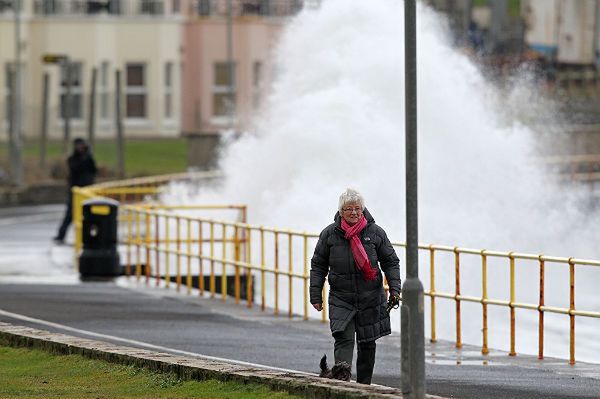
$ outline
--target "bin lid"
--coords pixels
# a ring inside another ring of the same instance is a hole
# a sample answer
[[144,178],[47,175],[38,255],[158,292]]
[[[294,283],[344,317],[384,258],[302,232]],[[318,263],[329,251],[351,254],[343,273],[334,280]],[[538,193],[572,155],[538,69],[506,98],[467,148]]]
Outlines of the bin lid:
[[93,198],[83,202],[82,205],[84,208],[96,205],[101,205],[113,207],[117,207],[121,204],[117,201],[112,199],[106,198]]

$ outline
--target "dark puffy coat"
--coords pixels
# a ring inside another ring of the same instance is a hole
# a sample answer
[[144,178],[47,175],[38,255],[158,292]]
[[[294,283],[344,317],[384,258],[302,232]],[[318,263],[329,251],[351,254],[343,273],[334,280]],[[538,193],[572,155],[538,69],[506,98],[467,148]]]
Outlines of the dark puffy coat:
[[336,212],[335,221],[321,232],[311,263],[310,282],[310,300],[312,304],[322,303],[322,290],[327,274],[330,287],[329,300],[329,318],[332,333],[343,331],[351,319],[356,315],[357,342],[368,342],[391,333],[389,314],[386,310],[386,301],[381,270],[385,273],[390,290],[397,293],[401,291],[399,260],[384,230],[376,224],[373,218],[365,207],[364,214],[368,224],[359,235],[373,267],[378,267],[377,279],[373,281],[365,281],[356,266],[349,243],[341,226],[341,216]]
[[74,153],[68,158],[69,176],[69,187],[78,186],[85,186],[93,184],[97,173],[97,168],[94,159],[89,151],[82,153]]

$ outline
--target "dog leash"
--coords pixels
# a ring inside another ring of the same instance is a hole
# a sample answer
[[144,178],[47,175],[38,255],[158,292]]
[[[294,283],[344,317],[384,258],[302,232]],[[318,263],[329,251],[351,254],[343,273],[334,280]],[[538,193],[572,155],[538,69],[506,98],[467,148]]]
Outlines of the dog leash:
[[393,295],[392,295],[388,298],[387,307],[386,309],[389,314],[391,310],[399,308],[400,304],[402,300],[401,294],[395,294]]

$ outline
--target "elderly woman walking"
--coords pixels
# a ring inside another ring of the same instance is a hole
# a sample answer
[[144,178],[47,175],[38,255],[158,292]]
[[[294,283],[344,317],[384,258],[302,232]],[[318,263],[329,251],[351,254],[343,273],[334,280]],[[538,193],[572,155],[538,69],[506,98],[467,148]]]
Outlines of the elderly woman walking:
[[398,301],[401,288],[399,260],[384,230],[378,226],[364,204],[364,200],[360,193],[352,189],[348,189],[340,195],[338,211],[333,222],[321,232],[311,263],[310,282],[310,302],[316,310],[322,311],[322,290],[327,274],[330,287],[329,300],[329,310],[330,326],[334,340],[334,355],[336,364],[343,362],[352,363],[355,339],[358,345],[356,370],[358,383],[371,384],[375,359],[376,339],[391,333],[389,313],[386,309],[387,301],[383,286],[382,270],[387,278],[391,297]]

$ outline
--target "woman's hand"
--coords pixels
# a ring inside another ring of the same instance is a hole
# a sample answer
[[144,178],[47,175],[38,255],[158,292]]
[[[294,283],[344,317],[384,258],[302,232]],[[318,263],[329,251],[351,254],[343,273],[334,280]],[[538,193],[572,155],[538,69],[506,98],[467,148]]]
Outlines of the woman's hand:
[[317,303],[319,304],[312,304],[315,309],[320,312],[323,308],[322,303]]

